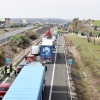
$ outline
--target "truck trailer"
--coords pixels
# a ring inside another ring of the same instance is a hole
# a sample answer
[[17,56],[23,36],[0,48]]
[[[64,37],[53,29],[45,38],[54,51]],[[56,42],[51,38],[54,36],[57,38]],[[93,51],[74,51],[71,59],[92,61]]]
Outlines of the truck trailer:
[[33,64],[35,63],[30,63],[26,65],[25,65],[19,74],[14,81],[9,89],[5,95],[2,100],[43,100],[43,95],[45,84],[45,66],[35,65]]
[[46,40],[45,40],[41,43],[40,48],[40,56],[41,62],[46,62],[44,63],[48,62],[51,62],[52,64],[52,59],[53,47],[53,43],[52,39],[48,40],[50,39]]

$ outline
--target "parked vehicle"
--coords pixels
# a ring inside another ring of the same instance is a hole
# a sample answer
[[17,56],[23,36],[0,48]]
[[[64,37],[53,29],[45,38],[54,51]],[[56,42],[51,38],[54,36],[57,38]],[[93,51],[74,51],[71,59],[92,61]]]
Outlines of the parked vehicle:
[[22,63],[17,66],[17,71],[16,69],[18,75],[22,69],[26,64],[26,62],[24,63]]
[[56,41],[56,37],[54,36],[52,36],[52,41],[55,42]]
[[31,50],[31,54],[36,56],[39,55],[40,51],[40,46],[38,45],[36,46],[32,46]]
[[44,40],[40,46],[40,56],[41,62],[45,61],[46,62],[51,62],[52,64],[52,58],[53,48],[53,44],[52,40],[51,40],[47,39],[49,40]]
[[25,60],[28,62],[35,61],[36,60],[36,56],[31,54],[29,54],[29,55],[25,57]]
[[48,30],[45,32],[45,36],[48,36],[46,37],[51,38],[51,34],[50,30]]
[[32,62],[28,64],[23,67],[23,68],[12,84],[9,89],[5,95],[2,100],[43,100],[43,94],[45,87],[45,66],[35,65],[34,66],[34,62]]
[[8,83],[2,83],[4,84],[0,84],[0,98],[3,98],[6,93],[8,90],[10,86],[10,84]]

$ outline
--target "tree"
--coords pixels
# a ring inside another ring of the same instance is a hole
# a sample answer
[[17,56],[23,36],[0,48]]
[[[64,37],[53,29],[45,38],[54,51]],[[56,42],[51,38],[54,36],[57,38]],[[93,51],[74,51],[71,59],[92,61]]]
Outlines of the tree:
[[97,30],[97,26],[94,26],[94,30]]

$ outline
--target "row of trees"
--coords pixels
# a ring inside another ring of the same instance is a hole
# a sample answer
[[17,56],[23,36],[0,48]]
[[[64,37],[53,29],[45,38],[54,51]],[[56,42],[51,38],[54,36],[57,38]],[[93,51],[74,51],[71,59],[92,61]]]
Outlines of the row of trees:
[[78,18],[74,18],[72,22],[68,24],[68,27],[70,31],[76,33],[73,31],[79,32],[77,33],[82,33],[80,34],[84,36],[85,34],[87,37],[88,42],[92,41],[91,40],[90,37],[94,37],[94,46],[95,44],[95,37],[100,37],[100,31],[96,29],[99,27],[95,26],[94,28],[90,27],[91,28],[87,27],[83,22],[82,24],[82,20],[81,22]]

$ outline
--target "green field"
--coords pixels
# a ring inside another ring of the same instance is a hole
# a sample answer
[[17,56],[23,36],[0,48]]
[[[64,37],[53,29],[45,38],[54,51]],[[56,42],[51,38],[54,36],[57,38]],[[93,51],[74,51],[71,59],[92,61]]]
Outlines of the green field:
[[[100,78],[100,40],[96,40],[95,46],[94,43],[94,38],[93,40],[92,38],[90,43],[88,43],[87,38],[78,37],[78,36],[67,35],[66,37],[66,41],[68,44],[70,40],[73,42],[76,47],[76,48],[78,51],[81,57],[82,61],[84,65],[82,66],[86,67],[86,68],[91,74],[94,81],[97,77],[98,81]],[[96,83],[95,84],[96,89],[97,87],[97,91],[99,91],[100,93],[100,84]]]
[[93,20],[95,21],[91,21],[91,24],[100,26],[100,20]]
[[100,78],[100,40],[96,41],[95,45],[94,46],[94,41],[92,38],[90,43],[89,44],[86,38],[82,38],[77,36],[67,35],[66,43],[67,41],[67,43],[71,40],[72,40],[77,49],[81,56],[83,62],[85,66],[88,66],[88,70],[93,74],[95,75],[93,76],[99,76]]

